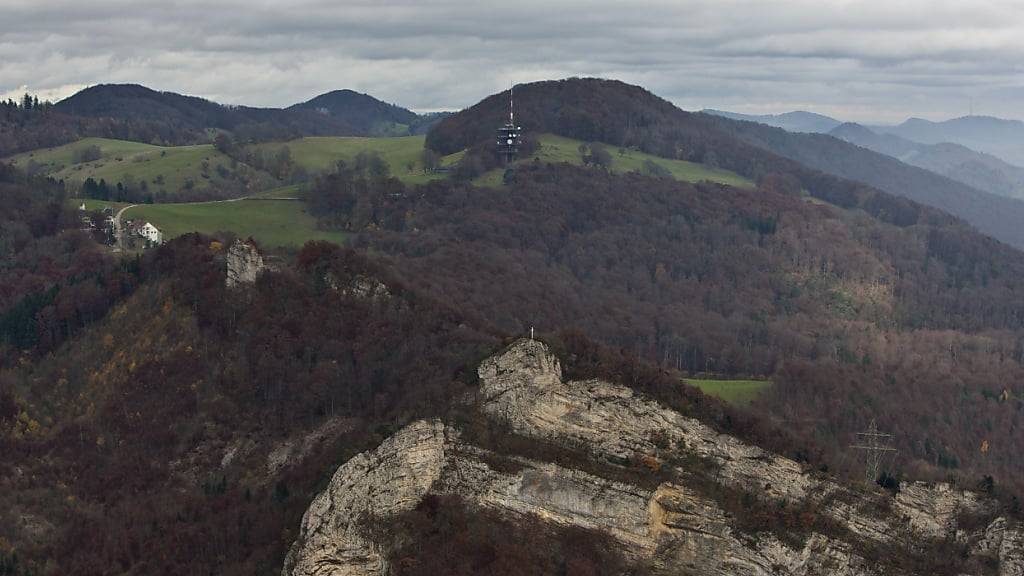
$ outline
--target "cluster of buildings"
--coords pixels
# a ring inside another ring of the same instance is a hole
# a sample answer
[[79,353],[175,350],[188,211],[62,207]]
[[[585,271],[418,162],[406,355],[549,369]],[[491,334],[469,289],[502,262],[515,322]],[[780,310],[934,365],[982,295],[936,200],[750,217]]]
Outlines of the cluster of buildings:
[[[119,231],[113,207],[104,207],[101,211],[104,216],[102,229],[111,244],[122,244],[126,240],[139,237],[147,245],[160,245],[163,241],[163,234],[157,227],[148,221],[138,220],[127,220]],[[88,231],[95,230],[99,228],[93,218],[86,213],[87,209],[84,202],[79,207],[83,229]]]

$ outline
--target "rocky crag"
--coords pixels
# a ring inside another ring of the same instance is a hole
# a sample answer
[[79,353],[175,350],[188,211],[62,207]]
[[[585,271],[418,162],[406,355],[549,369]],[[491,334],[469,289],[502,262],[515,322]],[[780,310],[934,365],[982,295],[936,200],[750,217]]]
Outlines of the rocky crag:
[[234,242],[229,249],[226,256],[226,287],[231,288],[246,284],[254,283],[259,275],[266,267],[264,260],[258,248],[252,240],[244,241],[239,239]]
[[[946,546],[962,550],[958,571],[975,575],[1024,576],[1024,531],[1018,521],[1002,514],[997,502],[947,485],[907,484],[894,496],[848,487],[823,474],[804,470],[798,463],[744,443],[638,395],[626,387],[598,380],[564,382],[558,359],[539,341],[521,340],[479,366],[480,386],[476,406],[490,422],[519,436],[560,446],[581,454],[592,464],[581,468],[537,460],[522,454],[500,454],[473,443],[463,432],[438,420],[416,421],[371,451],[358,455],[338,469],[326,490],[315,499],[303,518],[300,535],[292,547],[282,573],[287,576],[368,575],[388,573],[386,542],[377,541],[367,527],[369,520],[380,520],[414,507],[428,494],[455,494],[471,505],[511,515],[533,514],[549,522],[601,531],[613,537],[626,557],[652,567],[655,572],[716,575],[909,574],[925,572],[901,560]],[[753,507],[796,506],[815,511],[814,521],[790,533],[747,530],[735,510],[729,511],[719,499],[722,490],[749,495]],[[602,472],[632,461],[646,462],[656,482],[633,482]]]

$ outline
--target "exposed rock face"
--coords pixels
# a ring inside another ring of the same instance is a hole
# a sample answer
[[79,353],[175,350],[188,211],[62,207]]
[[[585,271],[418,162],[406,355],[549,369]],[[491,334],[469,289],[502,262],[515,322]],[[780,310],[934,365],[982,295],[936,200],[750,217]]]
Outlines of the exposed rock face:
[[559,362],[541,341],[521,340],[500,355],[484,361],[479,368],[483,411],[502,419],[520,434],[542,437],[573,445],[584,445],[598,455],[613,460],[658,452],[655,437],[674,445],[683,446],[719,463],[723,480],[740,486],[755,488],[777,498],[800,499],[806,494],[810,482],[798,464],[717,432],[697,420],[685,417],[654,402],[638,397],[627,387],[596,380],[563,383]]
[[226,278],[226,287],[231,288],[244,284],[250,284],[255,282],[259,274],[266,268],[263,258],[255,244],[251,241],[236,240],[229,249],[226,258],[227,273]]
[[[621,543],[623,555],[652,565],[658,572],[710,575],[849,575],[897,573],[870,558],[864,543],[890,544],[908,534],[925,540],[957,534],[956,517],[962,511],[981,513],[994,510],[991,502],[945,485],[911,484],[882,511],[869,512],[872,494],[856,493],[827,478],[808,475],[795,462],[768,453],[632,393],[628,388],[600,381],[563,382],[559,362],[541,342],[522,340],[480,365],[480,408],[488,417],[499,420],[519,434],[539,438],[588,453],[601,466],[638,455],[657,456],[660,445],[693,452],[717,466],[719,482],[769,501],[811,501],[838,525],[838,534],[809,533],[800,544],[763,532],[753,535],[737,531],[734,519],[700,489],[668,482],[652,490],[550,463],[492,453],[461,440],[458,431],[438,421],[419,421],[398,432],[375,450],[356,456],[338,470],[326,492],[317,497],[303,519],[300,536],[290,551],[283,574],[301,576],[387,574],[386,555],[361,524],[363,517],[384,518],[415,506],[427,493],[456,494],[469,504],[513,515],[534,514],[550,522],[602,531]],[[973,552],[998,560],[1001,576],[1024,576],[1024,534],[1018,526],[1001,517],[982,531],[956,537],[973,545]],[[497,458],[514,464],[497,470],[487,463]]]
[[419,421],[405,428],[384,442],[376,450],[358,455],[339,468],[326,491],[318,496],[304,515],[299,538],[286,559],[284,574],[306,575],[310,576],[378,574],[384,571],[383,560],[375,545],[363,536],[359,524],[367,515],[386,516],[415,506],[427,493],[434,481],[440,477],[445,458],[445,427],[439,422]]
[[1013,522],[1004,517],[1000,517],[993,521],[986,530],[983,539],[978,547],[981,552],[987,553],[998,560],[999,566],[999,576],[1024,576],[1024,529],[1019,522]]
[[750,546],[734,533],[727,516],[711,502],[680,486],[665,484],[652,491],[548,463],[516,458],[521,470],[511,473],[494,470],[485,462],[488,451],[460,442],[457,432],[437,421],[418,421],[401,430],[375,450],[353,458],[337,471],[327,491],[317,497],[303,519],[300,536],[289,554],[283,574],[299,576],[345,576],[385,574],[388,570],[381,549],[367,537],[361,521],[372,516],[385,517],[413,507],[428,493],[457,494],[472,504],[512,514],[537,514],[549,522],[604,531],[622,544],[622,553],[639,560],[654,561],[655,567],[668,574],[683,568],[701,574],[734,575],[759,575],[776,573],[774,566],[787,565],[790,574],[816,574],[828,566],[844,567],[836,574],[870,574],[865,562],[840,545],[816,534],[803,549],[795,550],[770,537]]
[[328,272],[324,277],[325,283],[332,289],[353,297],[375,300],[388,300],[391,296],[390,290],[384,283],[373,277],[361,274],[356,275],[347,281],[339,279],[335,274]]

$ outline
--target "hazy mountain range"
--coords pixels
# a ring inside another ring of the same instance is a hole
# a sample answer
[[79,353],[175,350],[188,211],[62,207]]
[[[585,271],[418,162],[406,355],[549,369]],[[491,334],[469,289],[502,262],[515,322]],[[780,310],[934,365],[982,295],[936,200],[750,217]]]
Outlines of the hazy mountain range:
[[701,112],[737,120],[756,122],[784,129],[793,132],[809,132],[826,133],[841,124],[840,120],[819,114],[805,111],[796,111],[772,115],[750,115],[711,109],[706,109]]
[[982,116],[970,116],[938,122],[912,118],[896,126],[869,126],[841,121],[831,117],[804,111],[797,111],[774,115],[749,115],[705,109],[706,113],[733,119],[754,122],[784,129],[791,132],[828,134],[857,145],[898,159],[903,162],[929,170],[987,192],[1017,198],[1024,196],[1024,129],[1023,122]]

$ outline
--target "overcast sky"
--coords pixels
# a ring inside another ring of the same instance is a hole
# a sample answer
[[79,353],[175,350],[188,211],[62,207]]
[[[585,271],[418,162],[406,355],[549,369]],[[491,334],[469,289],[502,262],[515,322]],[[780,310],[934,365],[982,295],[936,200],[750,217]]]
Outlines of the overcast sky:
[[714,108],[754,113],[807,109],[848,120],[897,122],[909,116],[943,119],[974,113],[1024,118],[1024,2],[973,0],[764,1],[750,0],[641,1],[489,0],[301,0],[285,2],[278,0],[0,0],[0,93],[5,97],[29,91],[55,101],[91,84],[130,82],[230,103],[282,107],[333,89],[350,88],[417,110],[460,109],[515,82],[578,76],[601,76],[639,84],[687,109]]

